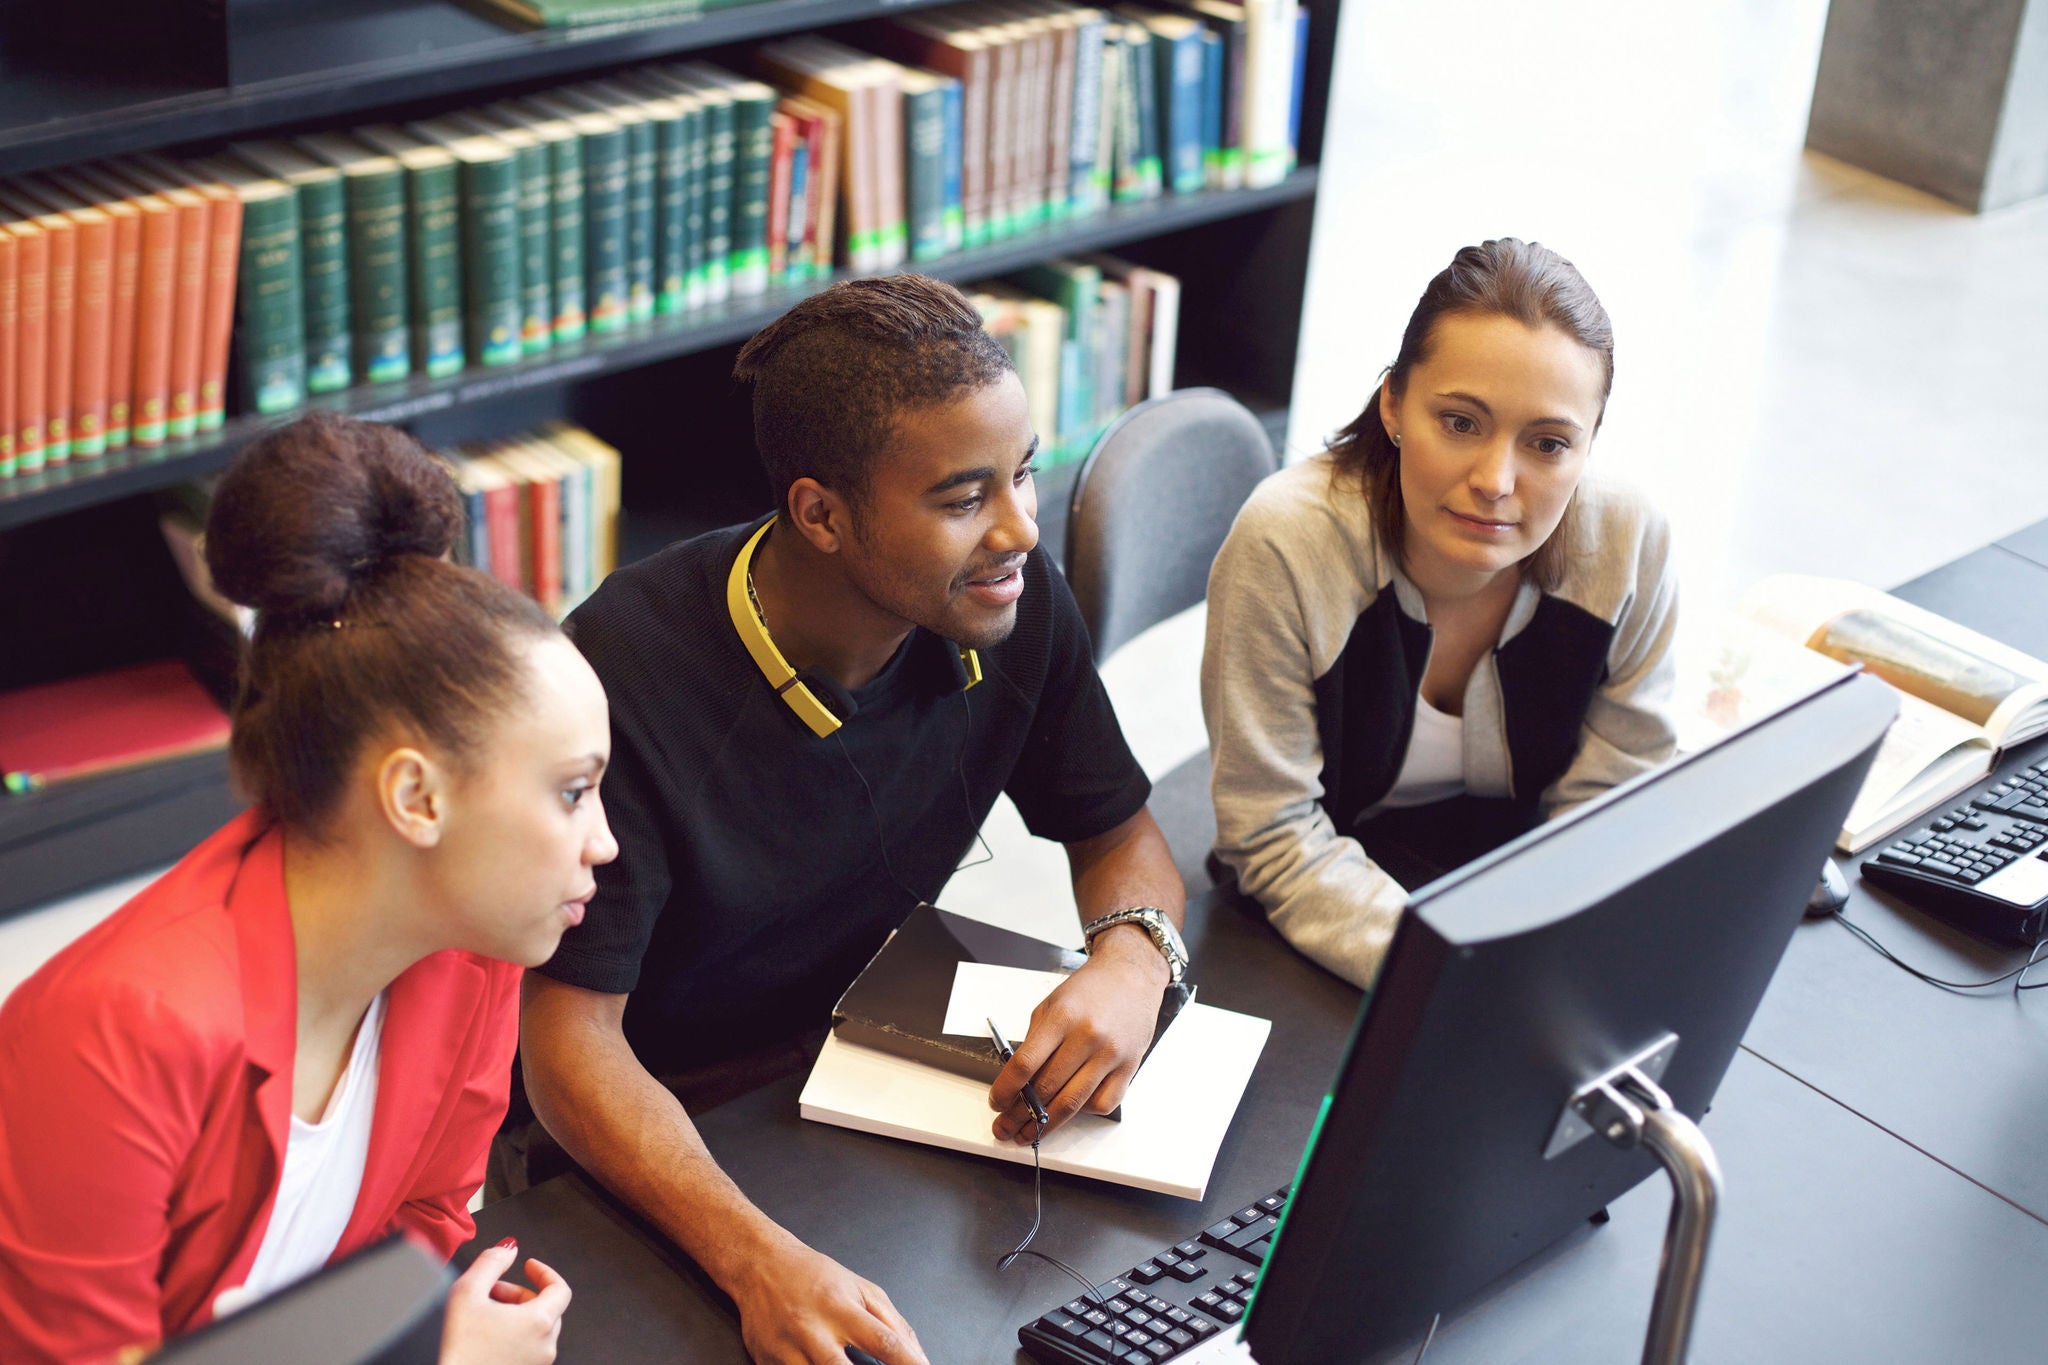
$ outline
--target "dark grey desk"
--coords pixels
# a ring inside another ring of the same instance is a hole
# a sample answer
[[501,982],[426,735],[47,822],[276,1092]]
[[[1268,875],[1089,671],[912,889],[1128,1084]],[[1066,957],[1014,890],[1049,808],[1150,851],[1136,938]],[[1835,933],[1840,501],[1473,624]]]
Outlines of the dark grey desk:
[[[2048,1047],[2048,997],[1951,998],[1888,967],[1834,924],[1802,926],[1704,1126],[1722,1158],[1730,1188],[1695,1340],[1697,1362],[2038,1360],[2048,1335],[2048,1182]],[[992,1263],[1030,1224],[1029,1170],[800,1121],[793,1077],[698,1117],[716,1156],[772,1217],[887,1289],[938,1365],[1014,1365],[1016,1325],[1070,1295],[1071,1283],[1047,1265],[1025,1262],[998,1276]],[[1046,1225],[1038,1245],[1102,1277],[1288,1179],[1353,1020],[1357,994],[1307,964],[1235,904],[1206,893],[1190,903],[1190,938],[1204,1000],[1273,1018],[1275,1029],[1202,1204],[1048,1175]],[[683,1257],[574,1175],[483,1210],[477,1246],[516,1233],[525,1251],[553,1262],[577,1289],[560,1347],[563,1362],[744,1361],[730,1307]],[[1661,1178],[1619,1200],[1606,1228],[1587,1228],[1484,1292],[1443,1325],[1429,1362],[1633,1361],[1639,1354],[1668,1203]],[[2048,571],[2048,523],[1907,585],[1901,595],[2048,656],[2048,612],[2000,620],[1984,603],[2043,601]],[[2019,958],[1952,932],[1857,885],[1849,912],[1914,961],[1966,977],[2003,972]],[[1192,887],[1210,837],[1204,758],[1163,780],[1153,802]]]
[[[717,1159],[757,1204],[803,1239],[884,1287],[917,1330],[934,1365],[1018,1360],[1014,1329],[1025,1320],[1071,1297],[1075,1286],[1055,1269],[1027,1258],[999,1276],[994,1261],[1022,1237],[1032,1217],[1031,1170],[800,1120],[801,1076],[787,1078],[697,1117],[699,1128]],[[1046,1222],[1036,1245],[1105,1278],[1289,1181],[1354,1021],[1360,994],[1293,953],[1266,924],[1231,900],[1206,892],[1190,905],[1187,937],[1203,1001],[1273,1019],[1273,1030],[1201,1203],[1059,1175],[1046,1175]],[[564,1326],[560,1358],[564,1363],[692,1360],[707,1365],[745,1360],[728,1306],[685,1260],[579,1177],[570,1175],[489,1207],[479,1214],[477,1247],[509,1235],[567,1276],[577,1296]],[[1160,809],[1206,812],[1207,760],[1199,760],[1161,784]],[[1193,862],[1188,839],[1177,839],[1180,862]],[[1210,838],[1205,821],[1192,832],[1205,850]]]
[[[2016,998],[2008,991],[1953,996],[1915,980],[1879,958],[1836,923],[1802,924],[1745,1039],[1746,1049],[2038,1218],[2048,1221],[2048,990]],[[2001,607],[1997,604],[2048,604],[2048,567],[1993,545],[1901,587],[1899,596],[2048,658],[2048,607]],[[1957,981],[1987,980],[2021,964],[2024,954],[1986,944],[1906,907],[1904,902],[1855,878],[1846,914],[1920,969]],[[2036,743],[2003,765],[2004,772],[2048,757],[2048,744]],[[2033,534],[2048,559],[2048,534]],[[2048,980],[2048,962],[2030,979]]]

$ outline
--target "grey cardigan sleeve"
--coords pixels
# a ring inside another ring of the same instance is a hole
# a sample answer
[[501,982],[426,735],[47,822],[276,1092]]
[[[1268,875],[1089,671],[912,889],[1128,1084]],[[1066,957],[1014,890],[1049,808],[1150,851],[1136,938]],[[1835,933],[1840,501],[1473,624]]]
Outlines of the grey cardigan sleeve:
[[1323,763],[1314,692],[1317,653],[1303,592],[1313,583],[1354,582],[1359,569],[1333,547],[1305,544],[1294,534],[1285,554],[1271,532],[1286,530],[1285,513],[1255,499],[1242,513],[1212,568],[1201,680],[1203,711],[1210,741],[1218,855],[1236,874],[1243,890],[1261,903],[1275,927],[1300,952],[1355,985],[1370,986],[1407,900],[1402,886],[1370,860],[1358,840],[1339,833],[1321,804]]
[[1581,747],[1566,772],[1542,795],[1541,807],[1546,820],[1560,815],[1611,788],[1669,760],[1675,754],[1676,736],[1669,710],[1677,666],[1671,648],[1677,621],[1677,585],[1670,561],[1670,531],[1665,518],[1646,503],[1637,501],[1631,510],[1637,521],[1631,592],[1618,617],[1608,659],[1608,677],[1590,701],[1582,727]]

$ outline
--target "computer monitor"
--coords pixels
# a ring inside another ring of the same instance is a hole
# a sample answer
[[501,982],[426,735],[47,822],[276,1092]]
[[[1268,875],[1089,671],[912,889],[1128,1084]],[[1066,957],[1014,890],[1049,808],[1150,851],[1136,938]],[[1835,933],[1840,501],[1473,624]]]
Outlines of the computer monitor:
[[451,1275],[447,1267],[404,1237],[392,1235],[174,1343],[150,1358],[152,1365],[349,1365],[434,1365],[439,1360],[444,1309]]
[[1849,676],[1712,747],[1650,773],[1420,889],[1410,900],[1332,1089],[1246,1319],[1243,1340],[1260,1365],[1341,1365],[1416,1338],[1432,1318],[1574,1230],[1659,1168],[1647,1152],[1620,1148],[1566,1112],[1588,1084],[1635,1059],[1685,1116],[1704,1115],[1797,924],[1827,853],[1897,706],[1882,683]]

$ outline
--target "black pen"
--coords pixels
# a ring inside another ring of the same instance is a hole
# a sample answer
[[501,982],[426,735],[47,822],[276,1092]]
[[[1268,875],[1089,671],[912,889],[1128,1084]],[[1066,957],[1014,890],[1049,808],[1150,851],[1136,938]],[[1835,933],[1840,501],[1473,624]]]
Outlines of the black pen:
[[[1042,1133],[1049,1121],[1047,1111],[1031,1083],[1027,1081],[1022,1088],[1022,1093]],[[1014,1050],[1006,1041],[991,1017],[987,1022],[992,1040],[1001,1061],[1006,1065],[1014,1054]]]

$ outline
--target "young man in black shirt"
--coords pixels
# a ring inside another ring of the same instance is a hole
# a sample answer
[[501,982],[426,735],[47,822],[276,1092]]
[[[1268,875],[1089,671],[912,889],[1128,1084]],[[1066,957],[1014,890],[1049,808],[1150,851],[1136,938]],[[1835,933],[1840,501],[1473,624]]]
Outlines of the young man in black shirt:
[[804,1245],[753,1206],[710,1157],[675,1091],[743,1051],[827,1023],[833,1002],[918,900],[937,897],[1000,792],[1010,794],[1034,832],[1066,843],[1080,917],[1091,928],[1089,961],[1045,1001],[990,1093],[997,1137],[1026,1142],[1034,1125],[1020,1091],[1029,1079],[1057,1124],[1116,1106],[1150,1039],[1162,988],[1181,970],[1182,885],[1146,804],[1149,786],[1122,739],[1066,583],[1035,548],[1034,435],[1016,372],[963,295],[936,280],[903,276],[839,284],[799,305],[743,348],[735,374],[752,382],[757,445],[780,500],[775,517],[682,542],[611,577],[569,624],[611,697],[614,747],[602,794],[622,851],[553,961],[527,978],[522,1015],[523,1077],[534,1110],[566,1151],[692,1255],[734,1299],[755,1361],[840,1365],[850,1344],[891,1365],[926,1365],[913,1333],[880,1289]]

